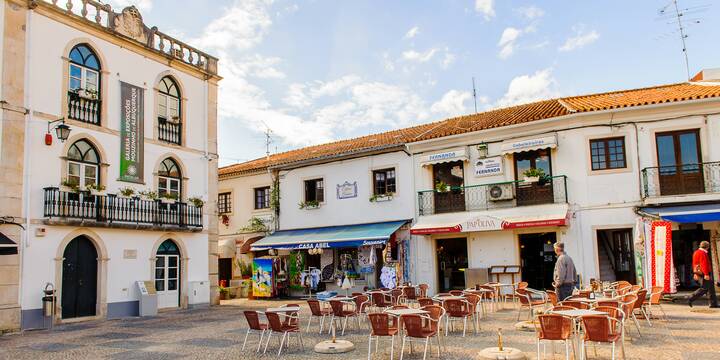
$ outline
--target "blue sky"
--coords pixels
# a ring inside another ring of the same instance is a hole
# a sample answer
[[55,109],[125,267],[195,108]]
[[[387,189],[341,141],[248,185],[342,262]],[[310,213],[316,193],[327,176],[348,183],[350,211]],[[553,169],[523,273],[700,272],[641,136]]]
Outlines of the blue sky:
[[[221,166],[265,155],[264,130],[267,125],[273,133],[271,149],[279,151],[473,113],[471,77],[475,76],[479,111],[545,98],[680,82],[687,79],[677,29],[666,20],[659,20],[658,10],[668,4],[670,0],[616,1],[586,1],[412,0],[401,1],[277,0],[197,1],[179,0],[114,0],[114,4],[138,4],[147,25],[156,26],[220,58],[221,85],[219,134]],[[720,28],[711,25],[720,18],[720,4],[687,18],[701,18],[703,22],[690,26],[688,42],[691,74],[701,69],[720,66],[720,47],[716,46]],[[712,3],[698,0],[679,0],[682,8]]]

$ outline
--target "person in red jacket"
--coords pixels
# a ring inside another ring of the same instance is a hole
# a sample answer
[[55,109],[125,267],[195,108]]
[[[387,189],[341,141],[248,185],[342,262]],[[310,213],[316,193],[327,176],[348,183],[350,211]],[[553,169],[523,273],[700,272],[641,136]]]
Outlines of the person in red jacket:
[[710,300],[710,307],[714,308],[718,307],[713,278],[713,273],[709,255],[710,243],[707,241],[702,241],[699,246],[699,248],[693,253],[692,266],[693,276],[696,282],[701,283],[701,287],[694,292],[690,297],[687,304],[691,307],[693,302],[706,294],[709,294]]

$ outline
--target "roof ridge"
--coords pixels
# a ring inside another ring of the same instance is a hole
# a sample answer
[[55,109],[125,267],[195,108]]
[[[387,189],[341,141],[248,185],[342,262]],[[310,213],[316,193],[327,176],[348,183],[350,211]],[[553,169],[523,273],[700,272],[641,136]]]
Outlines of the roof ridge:
[[693,85],[692,83],[686,82],[682,82],[678,83],[674,83],[658,85],[651,86],[639,88],[629,89],[625,89],[609,91],[595,93],[576,95],[557,98],[559,100],[563,100],[574,99],[583,97],[587,97],[607,95],[615,94],[619,93],[640,91],[656,89],[669,87],[681,85]]

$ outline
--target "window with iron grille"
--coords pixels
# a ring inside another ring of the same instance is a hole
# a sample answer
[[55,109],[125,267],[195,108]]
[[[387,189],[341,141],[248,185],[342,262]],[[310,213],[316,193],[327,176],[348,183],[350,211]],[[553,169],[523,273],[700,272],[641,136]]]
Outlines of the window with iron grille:
[[324,183],[323,179],[313,179],[311,180],[307,180],[304,182],[305,194],[305,202],[316,201],[319,203],[324,201]]
[[223,193],[219,193],[218,196],[218,212],[221,214],[228,214],[232,212],[232,206],[231,193],[229,192],[225,192]]
[[378,170],[373,171],[374,193],[376,195],[382,195],[391,194],[396,192],[395,169],[393,168]]
[[602,170],[626,168],[626,158],[624,137],[614,137],[612,138],[595,139],[590,141],[591,158],[592,170]]
[[266,187],[254,188],[255,209],[265,209],[270,208],[270,186]]

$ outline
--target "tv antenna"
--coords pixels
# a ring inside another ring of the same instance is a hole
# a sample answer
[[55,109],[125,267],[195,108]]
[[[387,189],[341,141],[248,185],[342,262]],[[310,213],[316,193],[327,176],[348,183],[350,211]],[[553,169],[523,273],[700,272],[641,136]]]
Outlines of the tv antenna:
[[705,12],[709,9],[710,5],[700,5],[681,8],[677,0],[673,0],[657,11],[661,17],[657,19],[666,21],[668,25],[673,25],[678,27],[672,32],[663,36],[679,34],[684,58],[687,78],[689,81],[690,77],[689,60],[687,45],[687,39],[689,36],[687,32],[688,28],[691,26],[701,23],[701,19],[693,16],[699,13]]
[[477,99],[475,83],[475,79],[476,78],[472,77],[472,85],[473,89],[472,94],[474,101],[474,108],[476,115],[478,111],[477,108]]
[[272,131],[268,125],[263,121],[260,122],[266,127],[266,130],[264,134],[265,136],[266,157],[269,161],[270,155],[270,145],[272,144],[272,140],[271,135],[272,135]]

